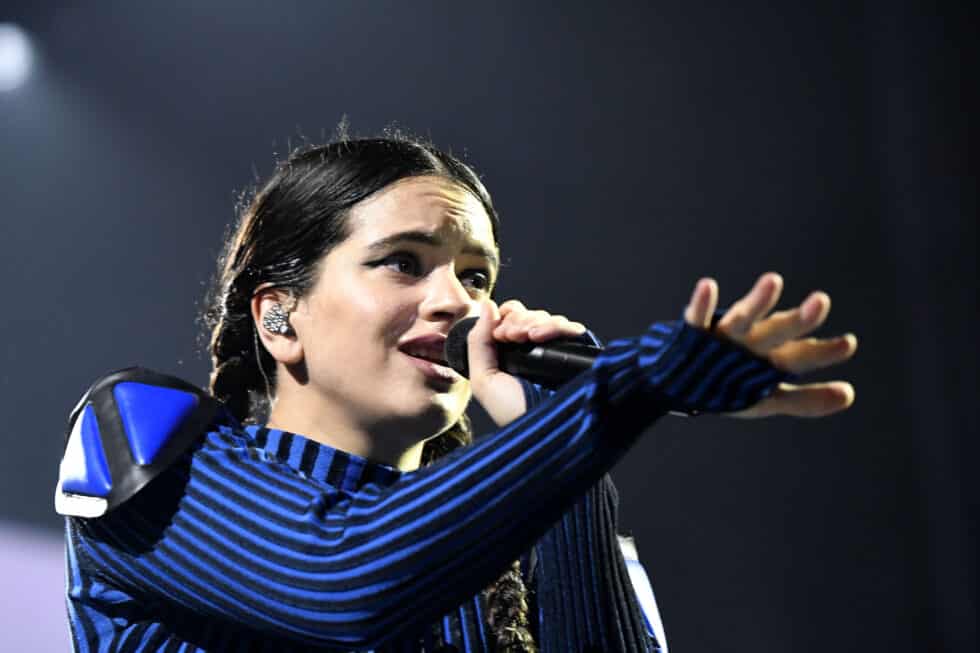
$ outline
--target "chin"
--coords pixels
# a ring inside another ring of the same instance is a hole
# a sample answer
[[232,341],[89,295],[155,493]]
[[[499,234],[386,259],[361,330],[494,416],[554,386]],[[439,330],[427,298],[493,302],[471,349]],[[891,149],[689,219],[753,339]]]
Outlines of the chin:
[[382,413],[377,417],[384,421],[394,420],[401,423],[403,429],[427,439],[444,431],[460,420],[465,411],[471,396],[469,383],[457,383],[443,391],[437,391],[430,387],[417,385],[413,383],[400,385],[389,394],[390,400],[382,406],[377,407]]
[[420,422],[420,427],[425,431],[428,437],[443,432],[457,422],[465,412],[469,397],[469,393],[451,392],[430,395],[418,405],[417,409],[408,411]]

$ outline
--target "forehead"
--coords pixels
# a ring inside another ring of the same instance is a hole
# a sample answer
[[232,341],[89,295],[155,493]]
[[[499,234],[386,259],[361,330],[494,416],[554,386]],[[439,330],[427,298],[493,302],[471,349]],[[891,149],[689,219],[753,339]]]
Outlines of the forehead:
[[456,183],[433,175],[400,180],[355,205],[351,210],[349,226],[351,230],[349,238],[366,244],[402,231],[421,231],[437,235],[450,242],[463,243],[478,243],[489,249],[496,251],[490,218],[480,201],[470,192]]

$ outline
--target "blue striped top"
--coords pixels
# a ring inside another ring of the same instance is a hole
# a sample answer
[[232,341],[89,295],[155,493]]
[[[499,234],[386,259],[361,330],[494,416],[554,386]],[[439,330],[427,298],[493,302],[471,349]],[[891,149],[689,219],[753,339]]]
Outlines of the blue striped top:
[[405,472],[314,442],[298,434],[219,421],[176,463],[128,501],[100,518],[67,518],[67,607],[75,651],[493,651],[482,591],[519,557],[530,589],[532,630],[542,652],[595,651],[657,652],[657,640],[647,632],[616,537],[616,493],[607,472],[651,423],[669,410],[726,412],[752,405],[788,376],[741,348],[679,322],[653,324],[642,336],[611,342],[592,368],[553,394],[525,383],[529,409],[521,418],[424,468]]

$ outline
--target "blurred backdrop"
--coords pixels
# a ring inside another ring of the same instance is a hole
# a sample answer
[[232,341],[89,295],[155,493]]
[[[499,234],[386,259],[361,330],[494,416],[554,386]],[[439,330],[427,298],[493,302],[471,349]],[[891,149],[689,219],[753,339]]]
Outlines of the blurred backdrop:
[[786,280],[785,307],[822,288],[833,297],[832,313],[821,334],[857,333],[861,346],[854,361],[814,379],[846,378],[856,385],[857,401],[847,413],[816,421],[664,418],[613,472],[621,494],[621,530],[635,535],[675,651],[976,651],[977,524],[977,221],[975,152],[968,145],[976,99],[976,23],[969,7],[921,2],[700,3],[202,2],[4,2],[0,6],[0,273],[5,292],[0,317],[0,388],[5,425],[0,473],[0,559],[10,607],[0,612],[0,650],[66,651],[60,520],[51,501],[68,413],[88,384],[108,370],[139,364],[205,385],[209,367],[196,318],[238,195],[294,145],[327,139],[345,114],[354,134],[373,135],[393,122],[467,158],[481,173],[501,213],[504,269],[498,300],[513,298],[584,321],[605,339],[637,333],[653,320],[678,318],[697,277],[715,276],[726,306],[766,270],[780,271]]

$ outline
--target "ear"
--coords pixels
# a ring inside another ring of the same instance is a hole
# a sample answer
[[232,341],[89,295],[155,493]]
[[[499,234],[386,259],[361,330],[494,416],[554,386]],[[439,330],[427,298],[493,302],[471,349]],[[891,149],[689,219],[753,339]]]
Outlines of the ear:
[[271,356],[278,362],[288,366],[296,364],[303,360],[303,348],[293,328],[286,334],[274,333],[263,326],[263,318],[277,303],[289,314],[296,303],[293,297],[279,289],[270,287],[256,291],[251,300],[251,314],[259,337],[262,343]]

